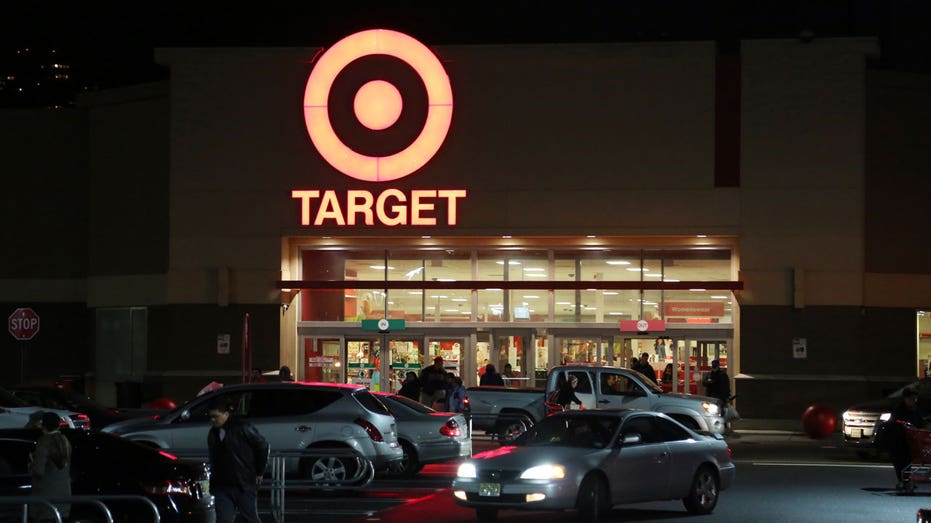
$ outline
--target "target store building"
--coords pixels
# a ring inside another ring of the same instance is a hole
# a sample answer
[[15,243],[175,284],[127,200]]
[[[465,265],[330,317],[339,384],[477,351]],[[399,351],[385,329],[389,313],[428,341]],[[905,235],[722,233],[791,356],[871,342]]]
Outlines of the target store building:
[[840,408],[921,376],[931,350],[924,311],[931,306],[925,202],[927,191],[927,79],[872,67],[879,48],[875,39],[747,40],[726,51],[709,42],[434,46],[390,30],[372,30],[312,48],[156,49],[156,60],[170,70],[168,81],[86,94],[73,112],[3,111],[3,149],[13,179],[4,216],[32,228],[27,239],[7,230],[7,254],[0,262],[0,300],[10,311],[29,306],[41,317],[42,329],[31,341],[3,339],[6,382],[77,375],[102,402],[129,403],[125,396],[189,398],[208,382],[238,383],[251,366],[270,371],[287,364],[299,380],[357,382],[385,391],[438,356],[470,386],[484,365],[511,366],[514,386],[540,386],[548,368],[564,362],[625,365],[645,351],[658,373],[671,364],[682,389],[691,390],[713,358],[727,366],[743,417],[796,418],[815,401]]

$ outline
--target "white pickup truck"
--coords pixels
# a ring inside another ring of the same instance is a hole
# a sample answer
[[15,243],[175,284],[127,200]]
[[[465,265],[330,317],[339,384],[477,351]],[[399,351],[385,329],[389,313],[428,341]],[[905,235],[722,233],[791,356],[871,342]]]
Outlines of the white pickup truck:
[[[552,402],[561,376],[571,383],[575,383],[575,393],[585,409],[631,408],[663,412],[688,427],[700,431],[721,434],[725,433],[725,423],[719,402],[714,398],[687,394],[667,393],[644,375],[626,368],[585,365],[556,366],[548,373],[546,388],[471,387],[467,392],[471,408],[473,429],[490,431],[506,441],[514,438],[545,416],[548,402]],[[570,408],[578,408],[574,403]]]

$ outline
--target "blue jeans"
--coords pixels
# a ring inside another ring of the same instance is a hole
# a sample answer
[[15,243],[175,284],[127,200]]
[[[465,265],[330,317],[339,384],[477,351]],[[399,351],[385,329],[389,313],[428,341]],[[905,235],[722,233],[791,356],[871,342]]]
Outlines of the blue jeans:
[[216,523],[234,523],[238,509],[242,520],[251,523],[261,523],[257,508],[257,486],[248,487],[219,485],[211,485],[211,493],[215,496]]

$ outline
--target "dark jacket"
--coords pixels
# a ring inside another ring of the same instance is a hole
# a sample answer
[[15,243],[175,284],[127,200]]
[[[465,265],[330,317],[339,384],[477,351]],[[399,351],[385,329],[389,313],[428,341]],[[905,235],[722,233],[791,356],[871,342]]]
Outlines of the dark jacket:
[[442,368],[438,369],[435,365],[430,365],[422,370],[419,379],[423,394],[433,395],[438,390],[443,390],[445,387],[445,372]]
[[569,382],[564,379],[561,379],[558,384],[556,403],[563,407],[565,409],[570,409],[571,403],[575,403],[581,406],[582,402],[575,393],[575,389]]
[[263,436],[249,423],[235,417],[231,416],[223,426],[225,437],[220,441],[218,428],[212,427],[207,435],[210,460],[212,485],[251,487],[256,487],[256,478],[264,473],[269,455],[269,445]]
[[718,368],[709,372],[704,379],[703,384],[707,390],[706,394],[711,397],[718,399],[725,404],[729,402],[730,398],[730,383],[729,378],[725,371]]
[[415,401],[419,401],[421,389],[420,381],[416,379],[414,380],[404,382],[398,392],[398,394],[409,398]]
[[501,375],[495,371],[489,369],[481,376],[479,384],[482,386],[491,385],[504,386],[505,384],[503,379]]

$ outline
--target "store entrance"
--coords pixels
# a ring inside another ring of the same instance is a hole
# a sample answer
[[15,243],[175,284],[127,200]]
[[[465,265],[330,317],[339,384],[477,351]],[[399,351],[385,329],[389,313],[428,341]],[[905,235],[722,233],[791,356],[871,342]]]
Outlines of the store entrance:
[[546,337],[536,337],[530,329],[496,329],[491,332],[478,333],[475,354],[475,383],[479,384],[488,364],[494,365],[496,371],[502,376],[505,386],[518,387],[529,387],[536,386],[537,370],[542,367],[545,380],[545,371],[548,359],[546,351],[547,344]]
[[343,341],[341,337],[323,337],[319,338],[303,337],[304,354],[302,374],[297,377],[304,381],[327,382],[338,383],[344,381],[342,360],[342,351]]

